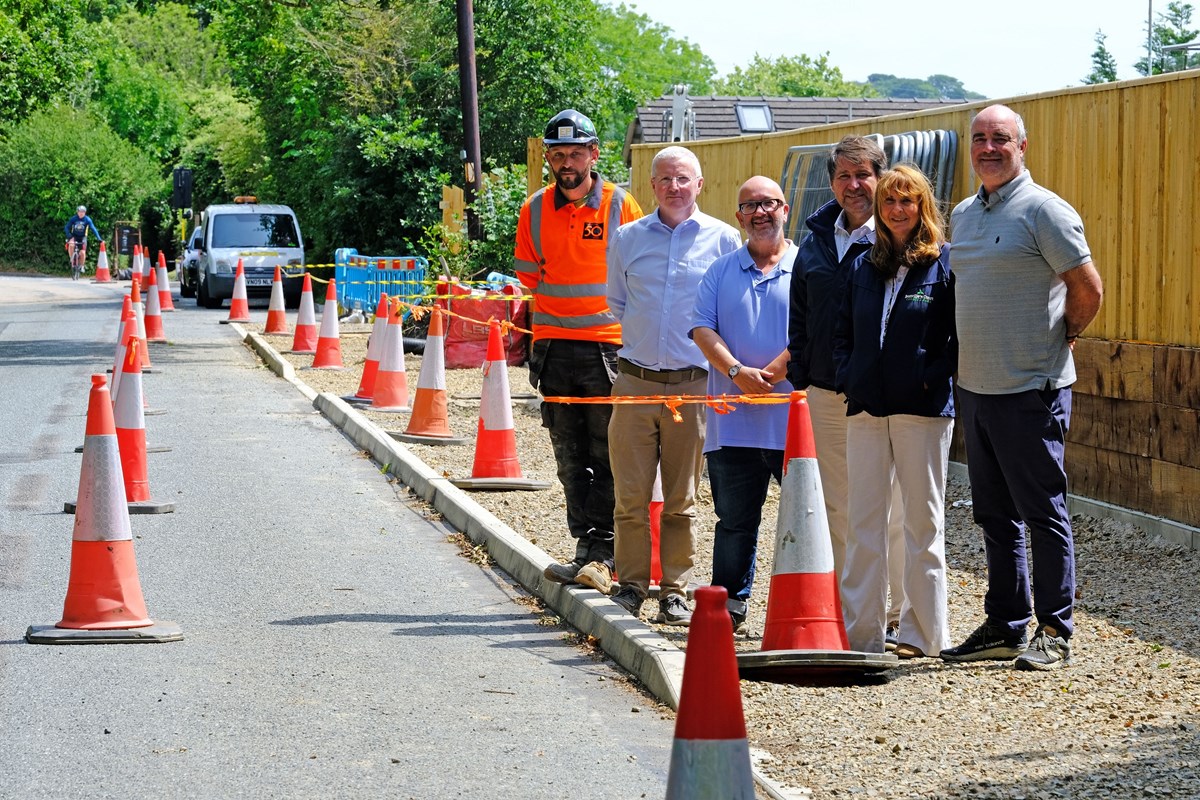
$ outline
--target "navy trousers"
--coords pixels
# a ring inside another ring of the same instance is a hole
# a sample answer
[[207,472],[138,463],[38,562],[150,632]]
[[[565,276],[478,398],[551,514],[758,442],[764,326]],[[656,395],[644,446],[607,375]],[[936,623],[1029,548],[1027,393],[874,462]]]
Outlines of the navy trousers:
[[1069,638],[1073,631],[1073,605],[1075,581],[1072,528],[1067,507],[1067,478],[1064,467],[1065,434],[1069,426],[1072,396],[1070,387],[997,395],[978,394],[958,388],[959,420],[964,431],[972,493],[974,518],[984,531],[988,576],[985,611],[989,622],[1020,634],[1035,614],[1039,626],[1052,625],[1061,637]]

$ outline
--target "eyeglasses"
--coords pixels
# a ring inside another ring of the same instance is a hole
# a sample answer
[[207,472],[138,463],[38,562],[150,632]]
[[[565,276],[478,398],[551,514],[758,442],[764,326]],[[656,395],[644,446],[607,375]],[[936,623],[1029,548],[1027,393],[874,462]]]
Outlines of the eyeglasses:
[[773,213],[781,208],[785,205],[785,201],[781,199],[769,199],[765,200],[742,202],[737,205],[738,211],[743,214],[749,214],[756,213],[759,208],[768,213]]
[[669,186],[672,182],[681,188],[687,188],[695,178],[688,176],[665,176],[661,177],[652,178],[652,182],[662,186]]

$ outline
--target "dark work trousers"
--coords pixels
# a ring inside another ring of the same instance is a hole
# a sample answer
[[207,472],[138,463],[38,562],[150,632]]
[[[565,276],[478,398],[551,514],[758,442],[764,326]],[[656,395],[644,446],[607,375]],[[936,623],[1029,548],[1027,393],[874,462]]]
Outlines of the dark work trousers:
[[[614,488],[609,459],[608,427],[611,415],[611,404],[594,404],[543,403],[541,407],[543,426],[548,429],[557,464],[557,473],[565,494],[569,532],[577,541],[577,556],[613,566]],[[584,397],[609,396],[616,376],[618,346],[594,342],[552,339],[534,342],[530,363],[530,381],[545,396]]]
[[755,573],[758,538],[763,506],[765,502],[771,478],[781,483],[784,450],[746,447],[721,447],[706,454],[709,478],[717,522],[714,535],[712,585],[726,587],[730,600],[747,601],[750,595]]
[[[1073,539],[1067,503],[1067,478],[1064,467],[1065,436],[1070,422],[1072,395],[1070,387],[999,395],[976,394],[958,387],[960,422],[964,432],[975,519],[984,532],[989,583],[984,604],[988,621],[1021,634],[1033,614],[1039,625],[1052,625],[1061,637],[1069,638],[1073,631],[1073,601],[1075,586]],[[1026,530],[1032,562],[1033,606],[1030,602],[1030,569],[1026,549]]]

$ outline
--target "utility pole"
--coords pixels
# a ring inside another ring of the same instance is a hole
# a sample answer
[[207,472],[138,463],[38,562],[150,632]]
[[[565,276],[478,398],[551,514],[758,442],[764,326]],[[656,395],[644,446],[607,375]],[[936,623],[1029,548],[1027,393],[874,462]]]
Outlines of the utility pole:
[[478,216],[472,207],[481,189],[481,157],[474,33],[473,0],[456,0],[457,28],[460,86],[464,141],[465,146],[462,152],[462,159],[464,166],[464,197],[467,205],[466,218],[469,238],[476,241],[482,237]]

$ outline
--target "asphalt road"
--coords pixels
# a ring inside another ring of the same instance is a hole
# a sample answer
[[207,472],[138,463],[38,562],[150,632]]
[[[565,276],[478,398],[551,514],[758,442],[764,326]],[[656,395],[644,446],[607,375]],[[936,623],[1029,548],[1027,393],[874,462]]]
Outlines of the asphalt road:
[[0,276],[0,668],[0,798],[366,798],[468,798],[662,797],[674,726],[608,666],[564,639],[564,628],[539,624],[504,574],[478,567],[462,557],[447,533],[287,383],[268,372],[220,321],[229,312],[203,310],[177,298],[178,312],[163,316],[169,342],[150,346],[156,373],[142,376],[148,405],[167,413],[146,417],[147,443],[170,451],[148,455],[151,498],[176,503],[176,513],[131,518],[139,573],[151,617],[178,622],[184,641],[149,645],[54,646],[25,644],[25,628],[58,621],[66,591],[73,518],[60,512],[76,496],[90,375],[112,365],[121,296],[128,286]]

